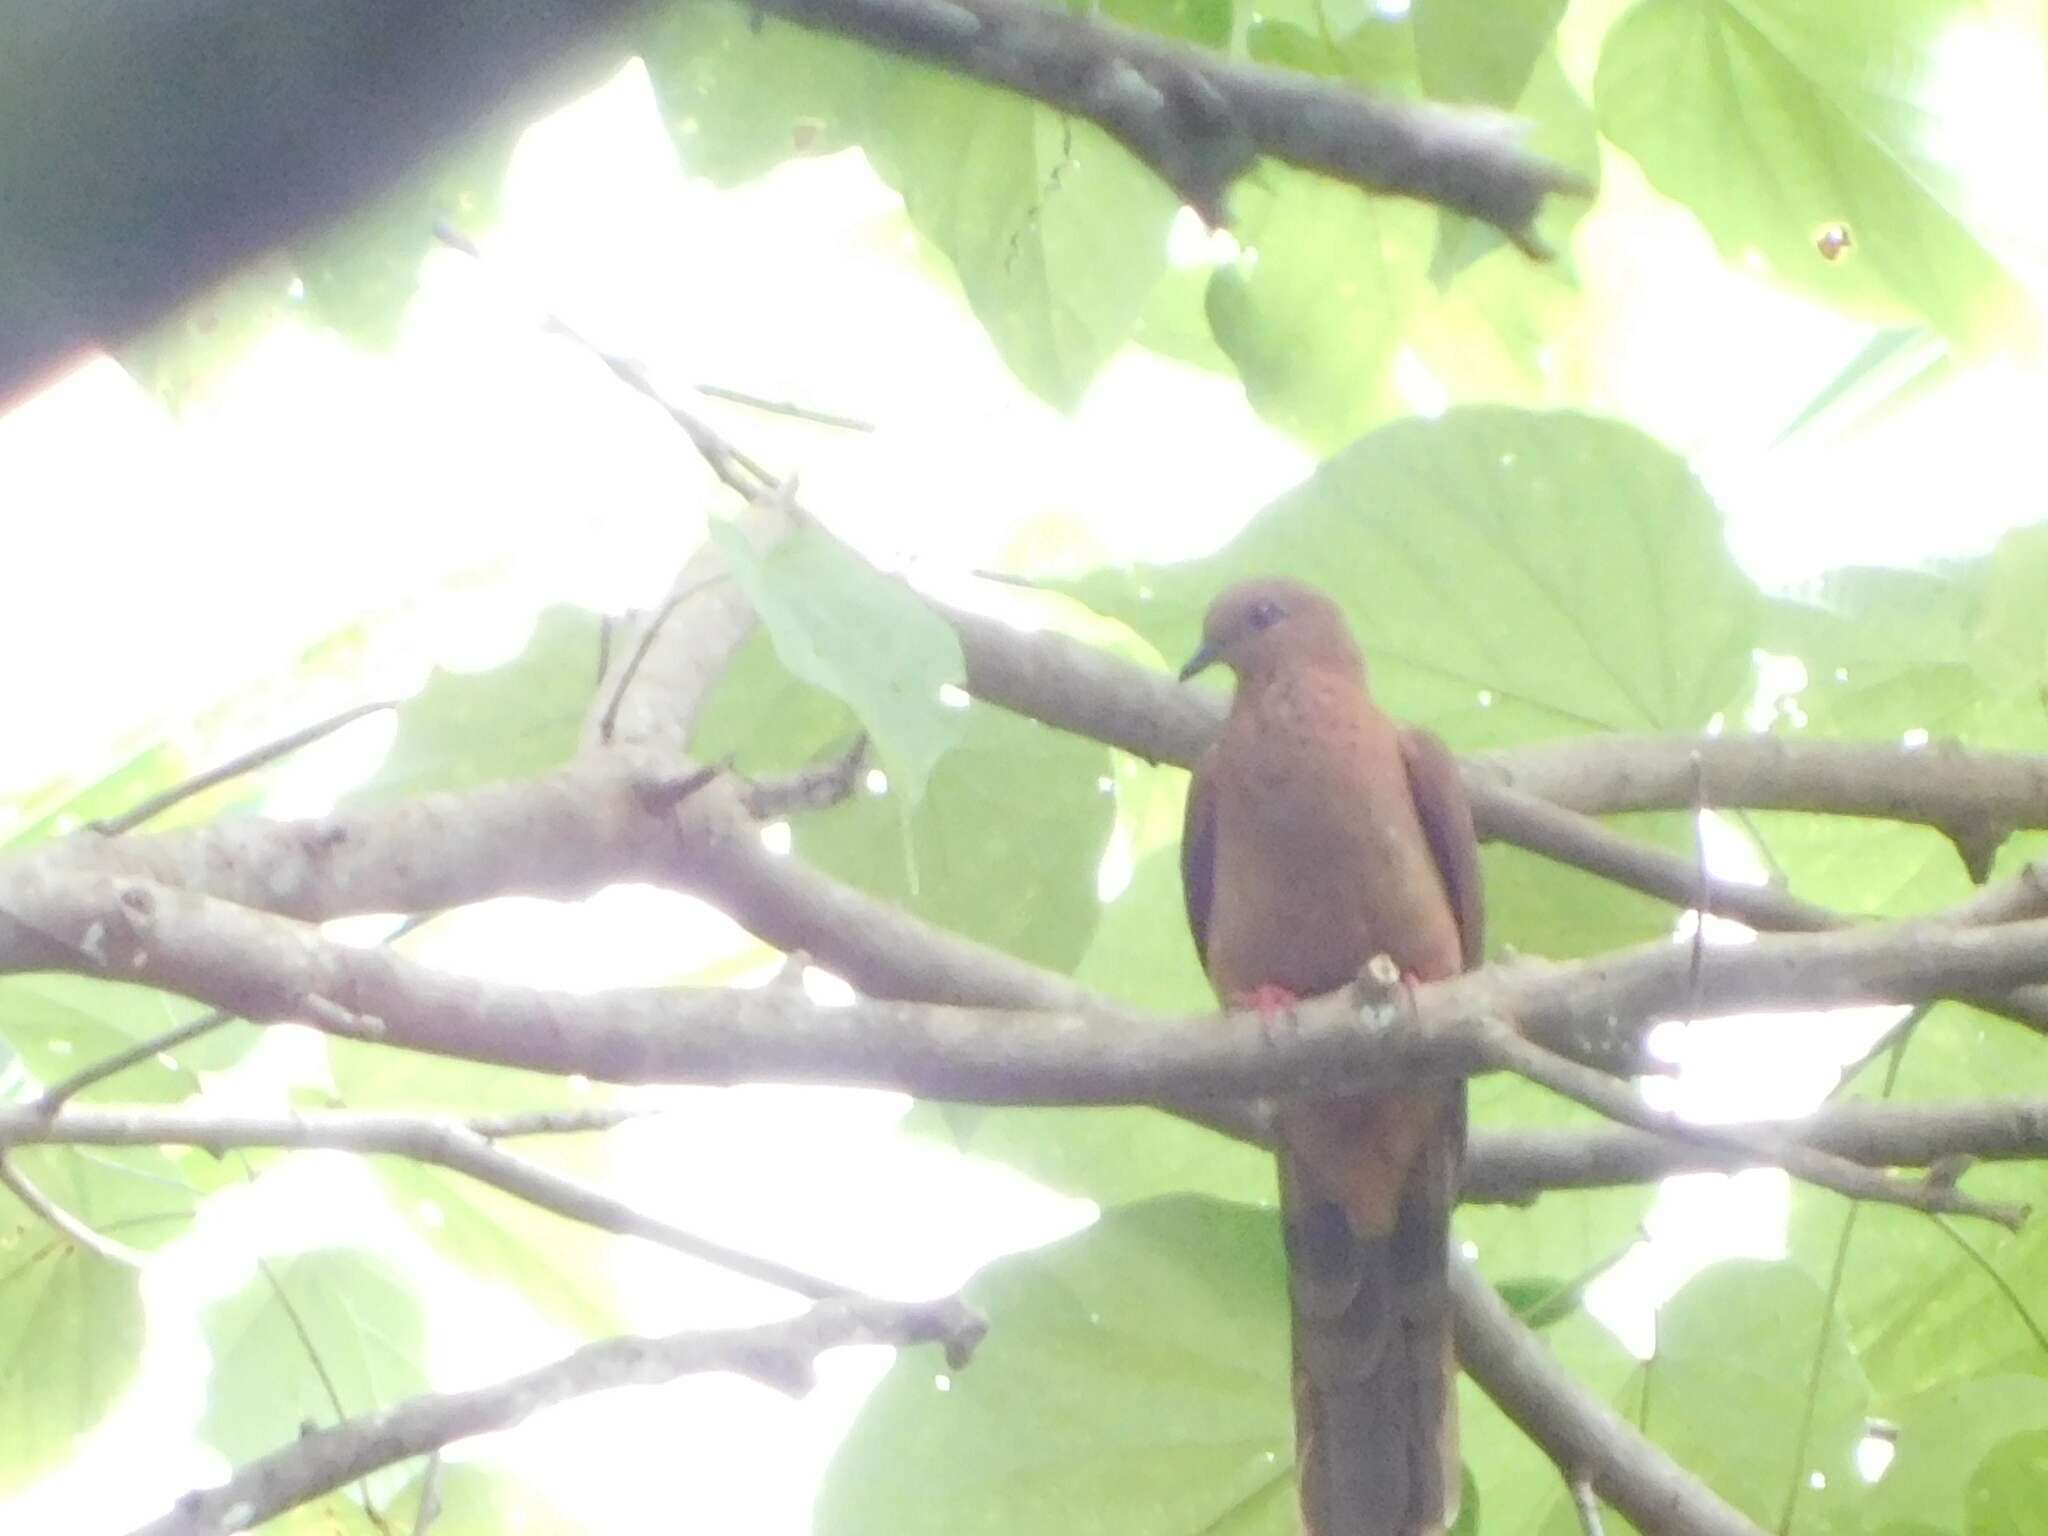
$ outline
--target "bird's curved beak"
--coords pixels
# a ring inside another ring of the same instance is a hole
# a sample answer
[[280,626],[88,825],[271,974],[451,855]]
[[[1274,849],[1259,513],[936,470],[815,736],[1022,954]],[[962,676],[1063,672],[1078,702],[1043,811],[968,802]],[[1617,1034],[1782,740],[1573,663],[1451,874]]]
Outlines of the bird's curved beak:
[[1219,648],[1212,643],[1205,640],[1178,673],[1178,681],[1185,682],[1218,662],[1220,655]]

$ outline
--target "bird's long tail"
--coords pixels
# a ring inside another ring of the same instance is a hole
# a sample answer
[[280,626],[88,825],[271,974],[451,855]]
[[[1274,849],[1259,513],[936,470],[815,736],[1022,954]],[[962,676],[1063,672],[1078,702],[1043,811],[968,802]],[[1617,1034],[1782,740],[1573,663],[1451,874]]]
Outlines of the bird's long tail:
[[[1456,1519],[1460,1471],[1446,1247],[1464,1141],[1465,1094],[1460,1084],[1436,1094],[1378,1103],[1350,1101],[1306,1107],[1283,1118],[1282,1199],[1292,1315],[1297,1478],[1306,1536],[1438,1536]],[[1332,1149],[1350,1147],[1350,1187]]]

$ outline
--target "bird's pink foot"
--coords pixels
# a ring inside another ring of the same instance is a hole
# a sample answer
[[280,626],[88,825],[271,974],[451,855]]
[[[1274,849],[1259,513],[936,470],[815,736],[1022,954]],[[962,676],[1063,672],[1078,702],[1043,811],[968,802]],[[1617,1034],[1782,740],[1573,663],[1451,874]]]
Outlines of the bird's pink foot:
[[1272,984],[1263,984],[1252,989],[1231,993],[1231,1003],[1238,1009],[1255,1012],[1260,1020],[1262,1032],[1270,1041],[1279,1037],[1283,1027],[1291,1021],[1292,1014],[1300,999],[1296,993],[1284,987]]
[[1403,968],[1400,974],[1399,986],[1405,1012],[1411,1022],[1417,1015],[1416,988],[1422,980],[1414,971]]
[[1296,993],[1284,987],[1272,984],[1263,984],[1250,990],[1236,992],[1231,995],[1232,1003],[1239,1009],[1257,1012],[1263,1016],[1284,1014],[1298,1005],[1300,998]]

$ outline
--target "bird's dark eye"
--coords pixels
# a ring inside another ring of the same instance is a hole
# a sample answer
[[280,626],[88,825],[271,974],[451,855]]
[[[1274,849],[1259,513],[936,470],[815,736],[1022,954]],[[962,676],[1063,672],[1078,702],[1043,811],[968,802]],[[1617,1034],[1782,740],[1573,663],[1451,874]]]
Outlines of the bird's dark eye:
[[1283,610],[1277,602],[1265,599],[1253,607],[1249,615],[1249,621],[1252,628],[1257,631],[1269,628],[1283,616]]

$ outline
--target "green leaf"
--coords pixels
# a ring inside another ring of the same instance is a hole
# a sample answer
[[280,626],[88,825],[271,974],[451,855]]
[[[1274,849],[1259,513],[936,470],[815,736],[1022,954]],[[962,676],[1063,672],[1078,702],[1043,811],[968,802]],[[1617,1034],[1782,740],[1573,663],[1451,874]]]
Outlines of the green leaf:
[[73,832],[88,821],[120,815],[142,801],[181,781],[190,771],[183,754],[165,742],[152,743],[94,781],[85,784],[66,777],[10,799],[12,829],[4,841],[7,847],[24,847]]
[[1902,407],[1922,397],[1927,390],[1955,375],[1955,359],[1941,336],[1926,326],[1902,326],[1879,331],[1782,430],[1773,444],[1774,448],[1797,436],[1825,427],[1840,430],[1847,426],[1871,427],[1886,420]]
[[2041,1491],[2048,1476],[2048,1429],[2038,1428],[2003,1439],[1980,1461],[1965,1494],[1965,1510],[1969,1536],[2019,1536],[2038,1520]]
[[[1296,575],[1343,602],[1365,643],[1379,696],[1394,713],[1430,724],[1462,751],[1591,729],[1691,731],[1745,697],[1759,599],[1725,552],[1715,511],[1680,460],[1628,427],[1589,418],[1487,408],[1453,411],[1438,422],[1401,422],[1366,437],[1264,513],[1218,555],[1181,566],[1095,573],[1072,590],[1131,626],[1170,658],[1191,653],[1207,599],[1231,580],[1254,573]],[[1669,932],[1670,907],[1511,849],[1485,851],[1491,939],[1534,954],[1590,954]],[[1140,1119],[1098,1132],[1099,1149],[1050,1127],[1042,1148],[1008,1155],[1060,1187],[1108,1201],[1156,1191],[1177,1177],[1245,1199],[1253,1170],[1238,1151],[1212,1150],[1197,1131],[1159,1129]],[[1108,907],[1081,979],[1147,1006],[1169,1009],[1209,1006],[1186,936],[1174,861],[1164,853],[1142,860],[1126,893]],[[1471,1207],[1458,1218],[1491,1275],[1578,1274],[1635,1240],[1649,1192],[1636,1189],[1551,1195],[1540,1213]],[[1474,1088],[1477,1125],[1584,1125],[1586,1116],[1528,1085],[1495,1078]],[[1623,830],[1676,852],[1690,852],[1691,832],[1683,815],[1622,819]]]
[[[51,974],[0,978],[0,1038],[12,1044],[41,1084],[47,1086],[193,1019],[198,1010],[152,989],[96,979]],[[199,1088],[195,1068],[217,1070],[230,1064],[253,1045],[259,1033],[255,1026],[236,1021],[164,1056],[152,1056],[82,1091],[82,1100],[111,1099],[126,1102],[160,1103],[181,1100]]]
[[[1263,1151],[1160,1111],[1135,1107],[1046,1110],[919,1105],[905,1118],[905,1130],[938,1137],[966,1152],[1014,1167],[1049,1187],[1110,1206],[1176,1193],[1200,1193],[1249,1204],[1271,1204],[1276,1198],[1273,1160]],[[1183,910],[1176,848],[1169,846],[1139,860],[1125,889],[1102,907],[1092,941],[1074,974],[1077,981],[1122,1001],[1163,1013],[1213,1010],[1215,1000],[1192,949]],[[1143,806],[1131,820],[1166,821],[1177,832],[1186,775],[1147,768],[1142,771],[1148,782],[1164,781],[1165,803]]]
[[[621,1240],[459,1174],[399,1158],[374,1161],[373,1173],[404,1220],[442,1254],[476,1277],[516,1290],[546,1314],[590,1337],[601,1337],[625,1326],[616,1286]],[[594,1155],[551,1144],[563,1138],[548,1138],[549,1147],[520,1146],[521,1159],[600,1188],[602,1165]]]
[[590,1528],[572,1519],[525,1480],[503,1468],[471,1462],[442,1465],[432,1489],[438,1513],[427,1527],[417,1523],[421,1496],[425,1489],[424,1474],[393,1499],[386,1510],[387,1529],[395,1532],[428,1531],[434,1536],[579,1536]]
[[[1807,736],[1898,742],[1908,730],[1983,747],[2038,751],[2048,746],[2048,721],[2039,708],[2040,645],[2033,622],[2048,594],[2048,544],[2026,531],[2008,536],[1989,559],[1940,565],[1917,571],[1847,568],[1831,573],[1810,601],[1774,600],[1768,607],[1762,643],[1769,650],[1799,659],[1808,675],[1805,686],[1778,704],[1779,728]],[[1946,906],[1968,894],[1970,876],[1949,839],[1938,830],[1904,823],[1869,824],[1795,813],[1757,813],[1747,818],[1794,892],[1848,911],[1896,915]],[[2025,839],[2005,850],[2008,860],[2024,855]]]
[[[819,868],[949,929],[1063,973],[1071,970],[1089,945],[1099,910],[1094,887],[1115,804],[1103,787],[1110,770],[1109,753],[1099,745],[978,702],[960,711],[939,705],[959,743],[939,761],[922,798],[906,813],[896,772],[890,771],[886,793],[862,792],[834,808],[800,815],[791,822],[793,850]],[[784,672],[765,645],[753,643],[742,650],[705,709],[691,750],[706,761],[733,754],[745,773],[784,773],[843,748],[856,727],[842,704]]]
[[257,1528],[258,1536],[389,1536],[390,1531],[407,1529],[388,1524],[381,1530],[365,1511],[354,1489],[333,1492],[310,1503],[299,1505]]
[[1104,904],[1093,945],[1075,974],[1076,980],[1127,1003],[1162,1013],[1201,1012],[1215,1008],[1215,996],[1202,970],[1187,923],[1177,845],[1150,854],[1135,865],[1129,884],[1114,900]]
[[640,46],[662,116],[689,171],[725,187],[743,183],[795,156],[830,153],[856,142],[872,101],[881,97],[898,67],[883,55],[831,34],[810,31],[741,5],[715,0],[658,10]]
[[[1236,264],[1216,270],[1207,293],[1207,315],[1216,342],[1236,366],[1251,404],[1268,422],[1326,452],[1410,407],[1392,374],[1419,309],[1429,301],[1429,267],[1438,224],[1436,211],[1408,200],[1362,196],[1356,188],[1270,161],[1232,190],[1233,229],[1245,250]],[[1259,62],[1336,79],[1394,97],[1420,94],[1418,43],[1411,24],[1364,11],[1358,18],[1332,16],[1322,5],[1262,11],[1247,35],[1247,51]]]
[[1166,234],[1177,200],[1159,179],[1095,126],[985,86],[928,68],[904,65],[876,104],[863,143],[878,174],[902,194],[911,224],[951,262],[968,302],[1012,372],[1028,387],[1062,411],[1074,408],[1098,369],[1130,337],[1165,266]]
[[[2019,299],[2012,279],[1972,223],[1971,197],[1945,145],[1961,128],[1951,97],[1961,83],[1938,75],[1937,62],[1952,56],[1953,29],[1982,23],[1966,0],[1643,0],[1609,31],[1594,88],[1602,130],[1638,161],[1658,190],[1692,208],[1728,259],[1759,263],[1797,290],[1885,324],[1924,316],[1951,337],[1988,341],[2000,334]],[[2002,108],[1979,93],[2000,89],[1996,74],[1971,75],[1969,111],[1991,120]],[[1851,243],[1829,260],[1825,235],[1845,229]]]
[[[1870,1206],[1857,1210],[1837,1305],[1849,1339],[1886,1412],[1920,1394],[1986,1373],[2048,1375],[2048,1233],[2037,1220],[2015,1235],[1986,1223],[1922,1217],[1894,1208]],[[2037,1073],[2039,1039],[2021,1026],[1958,1007],[1936,1011],[1916,1029],[1887,1095],[1888,1061],[1874,1062],[1851,1087],[1851,1097],[1923,1102],[2002,1096]],[[1828,1274],[1847,1214],[1842,1201],[1831,1195],[1795,1186],[1787,1249],[1812,1275]],[[2030,1164],[1986,1164],[1967,1173],[1964,1187],[1980,1198],[2017,1201],[2048,1210],[2048,1169]]]
[[[1490,225],[1464,214],[1442,209],[1427,275],[1435,292],[1409,325],[1408,342],[1455,401],[1540,404],[1561,403],[1575,397],[1556,382],[1556,352],[1584,325],[1589,299],[1579,293],[1569,251],[1572,232],[1593,207],[1592,198],[1559,194],[1546,199],[1534,219],[1533,236],[1542,247],[1561,253],[1554,261],[1533,261]],[[1577,174],[1590,186],[1598,186],[1601,168],[1595,113],[1569,82],[1553,49],[1545,47],[1530,58],[1518,96],[1508,104],[1522,127],[1521,145],[1531,154]],[[1466,274],[1488,256],[1484,281],[1472,282]]]
[[424,1327],[417,1302],[404,1281],[379,1258],[356,1250],[327,1249],[267,1262],[243,1289],[203,1310],[200,1323],[213,1361],[207,1403],[199,1428],[200,1437],[233,1462],[241,1463],[288,1444],[308,1425],[323,1426],[384,1408],[425,1390]]
[[1216,342],[1207,314],[1207,297],[1212,269],[1205,264],[1169,265],[1150,296],[1133,333],[1133,341],[1175,361],[1218,373],[1234,373],[1232,360]]
[[859,719],[845,701],[797,676],[780,660],[775,643],[760,629],[743,644],[707,696],[689,749],[702,761],[731,760],[737,772],[754,778],[798,772],[846,749],[862,729]]
[[1415,0],[1411,12],[1419,77],[1424,90],[1435,99],[1510,107],[1520,98],[1538,59],[1549,47],[1568,0]]
[[[22,1147],[10,1153],[10,1161],[46,1196],[95,1231],[135,1250],[151,1251],[182,1235],[192,1222],[199,1196],[195,1186],[209,1181],[188,1179],[170,1153],[153,1147],[46,1147]],[[0,1195],[8,1209],[14,1209],[12,1195]],[[202,1153],[184,1153],[180,1156],[207,1156]]]
[[938,1533],[1124,1532],[1132,1536],[1189,1536],[1198,1531],[1284,1536],[1295,1530],[1283,1269],[1276,1220],[1269,1212],[1183,1197],[1120,1208],[1066,1242],[993,1264],[967,1286],[966,1298],[991,1320],[991,1332],[969,1369],[951,1377],[928,1350],[906,1351],[872,1397],[825,1475],[814,1517],[819,1536]]
[[[0,1359],[8,1363],[0,1375],[0,1494],[14,1490],[73,1454],[79,1439],[104,1417],[137,1373],[145,1337],[138,1271],[93,1255],[55,1231],[10,1192],[0,1189]],[[188,1229],[197,1200],[167,1155],[153,1148],[26,1147],[10,1151],[9,1162],[46,1197],[92,1230],[132,1249],[148,1250],[171,1240]]]
[[[1100,0],[1100,13],[1111,20],[1210,49],[1224,49],[1229,45],[1235,22],[1235,0]],[[1068,0],[1069,9],[1085,15],[1095,12],[1094,0]]]
[[[1988,558],[1909,571],[1845,569],[1832,574],[1810,603],[1773,602],[1763,644],[1804,663],[1809,681],[1780,707],[1788,731],[1802,735],[1895,741],[1912,728],[1982,746],[2038,750],[2048,746],[2048,723],[2040,712],[2038,616],[2048,595],[2048,566],[2038,534],[2010,535]],[[1859,1359],[1886,1407],[1986,1372],[2048,1374],[2048,1310],[2037,1302],[2048,1282],[2048,1243],[2034,1225],[2016,1236],[1982,1224],[1902,1218],[1911,1214],[1868,1206],[1855,1214],[1838,1305]],[[1897,916],[1947,906],[1970,892],[1970,878],[1949,839],[1933,829],[1787,814],[1749,817],[1793,892],[1847,911]],[[2027,1030],[1961,1007],[1943,1004],[1920,1024],[1888,1089],[1890,1058],[1872,1064],[1849,1089],[1851,1096],[1927,1101],[2004,1095],[2038,1071],[2038,1040]],[[1790,1252],[1816,1276],[1828,1275],[1848,1216],[1838,1198],[1795,1186],[1788,1237]],[[1970,1171],[1966,1184],[1973,1194],[2045,1207],[2048,1179],[2037,1165],[1995,1164]],[[2038,838],[2022,836],[2001,851],[1995,868],[2008,871],[2042,850]]]
[[[402,1219],[444,1256],[479,1278],[515,1289],[549,1315],[592,1336],[618,1329],[621,1319],[615,1281],[619,1239],[525,1202],[458,1173],[402,1158],[376,1158],[369,1165]],[[398,1051],[359,1042],[330,1039],[328,1043],[338,1102],[352,1109],[473,1115],[587,1107],[603,1101],[603,1092],[581,1088],[560,1077]],[[518,1156],[586,1183],[601,1184],[607,1164],[600,1137],[548,1137],[517,1144]]]
[[[4,846],[23,847],[72,833],[92,821],[119,817],[146,800],[187,780],[197,767],[178,746],[158,740],[134,752],[131,758],[86,784],[67,778],[43,785],[16,801],[16,827],[4,840]],[[260,799],[263,776],[260,770],[201,791],[166,809],[148,824],[152,832],[199,823],[253,807]]]
[[1794,1480],[1802,1487],[1792,1531],[1826,1531],[1852,1507],[1859,1486],[1853,1456],[1864,1434],[1869,1388],[1838,1327],[1830,1328],[1820,1287],[1795,1265],[1743,1262],[1717,1264],[1692,1280],[1658,1313],[1656,1353],[1617,1394],[1617,1408],[1647,1429],[1653,1440],[1739,1510],[1775,1530]]
[[1424,296],[1435,223],[1433,211],[1415,204],[1363,197],[1357,189],[1281,165],[1267,164],[1233,192],[1236,231],[1246,251],[1236,264],[1216,271],[1207,290],[1207,315],[1215,340],[1237,368],[1251,404],[1263,418],[1318,450],[1331,450],[1404,408],[1390,378],[1410,314]]
[[442,790],[465,789],[503,780],[536,777],[568,761],[577,748],[581,725],[597,687],[601,655],[598,618],[585,610],[560,605],[543,611],[522,654],[501,666],[478,673],[454,673],[437,669],[421,692],[398,708],[398,733],[379,771],[347,800],[352,805],[380,804]]
[[1746,702],[1759,617],[1759,596],[1725,549],[1718,512],[1681,459],[1630,426],[1581,414],[1475,407],[1381,427],[1325,463],[1311,480],[1263,510],[1234,541],[1211,557],[1174,566],[1098,572],[1071,586],[1074,595],[1132,626],[1169,658],[1192,653],[1207,600],[1231,581],[1256,574],[1288,575],[1316,584],[1344,607],[1369,656],[1376,696],[1392,713],[1436,729],[1456,751],[1469,751],[1588,731],[1693,731]]
[[[1551,1459],[1469,1379],[1460,1377],[1460,1443],[1466,1469],[1475,1481],[1478,1507],[1486,1512],[1479,1536],[1549,1536],[1554,1531],[1579,1531],[1566,1489]],[[1602,1326],[1579,1310],[1544,1328],[1542,1342],[1559,1364],[1586,1390],[1602,1397],[1616,1397],[1638,1365]],[[1608,1529],[1617,1530],[1618,1524],[1610,1514]]]
[[[1231,581],[1255,574],[1291,575],[1317,585],[1344,606],[1369,656],[1376,696],[1393,714],[1431,727],[1462,753],[1588,730],[1693,731],[1746,699],[1759,598],[1726,552],[1716,511],[1681,460],[1631,428],[1595,418],[1486,407],[1454,410],[1435,422],[1401,421],[1371,434],[1323,465],[1311,481],[1261,512],[1237,539],[1213,556],[1179,566],[1098,572],[1073,585],[1075,595],[1132,626],[1169,658],[1192,653],[1206,602]],[[1511,849],[1486,852],[1490,942],[1544,954],[1590,954],[1669,931],[1671,908]],[[1686,816],[1630,818],[1628,832],[1679,852],[1692,847]]]
[[[140,1364],[145,1330],[138,1272],[92,1255],[55,1233],[6,1192],[0,1190],[0,1356],[8,1365],[0,1375],[0,1496],[17,1490],[74,1454],[79,1440],[103,1419],[134,1378]],[[53,1199],[72,1192],[43,1183],[50,1171],[46,1166],[30,1173]]]
[[[1558,958],[1585,957],[1668,932],[1673,919],[1672,906],[1656,898],[1504,843],[1483,846],[1481,860],[1493,947],[1510,942],[1518,951]],[[1608,827],[1633,841],[1691,859],[1695,850],[1688,816],[1668,813],[1638,813],[1605,818]]]
[[294,278],[289,262],[279,254],[250,268],[241,270],[127,340],[114,353],[125,372],[173,413],[182,411],[200,399],[227,368],[240,361],[254,345],[294,312]]
[[940,689],[964,682],[964,664],[954,630],[903,584],[873,569],[821,530],[802,528],[764,554],[758,553],[735,526],[714,519],[712,532],[790,672],[846,701],[859,716],[884,761],[903,805],[916,807],[936,765],[962,738],[962,714],[941,701]]
[[[1654,1184],[1605,1189],[1545,1192],[1532,1207],[1472,1203],[1458,1207],[1453,1228],[1461,1241],[1475,1245],[1480,1269],[1497,1285],[1527,1275],[1578,1277],[1607,1265],[1641,1239],[1643,1223],[1656,1192]],[[1471,1082],[1468,1093],[1470,1123],[1477,1130],[1592,1129],[1603,1123],[1589,1112],[1514,1078],[1499,1074]]]
[[922,800],[906,815],[901,809],[893,771],[886,795],[861,794],[841,806],[799,818],[793,827],[795,851],[823,869],[955,932],[1064,973],[1071,970],[1089,945],[1099,914],[1094,882],[1115,807],[1102,786],[1110,764],[1105,748],[977,702],[954,715],[962,729],[959,745],[941,761]]
[[1169,1195],[1200,1194],[1248,1205],[1273,1205],[1278,1197],[1273,1159],[1262,1150],[1161,1111],[1136,1107],[1076,1109],[1001,1109],[919,1103],[902,1122],[907,1132],[937,1139],[964,1152],[1016,1169],[1047,1187],[1112,1208]]
[[[1922,1529],[2017,1536],[2036,1524],[2042,1483],[2042,1436],[2048,1433],[2048,1382],[2035,1377],[1992,1377],[1930,1392],[1901,1407],[1894,1416],[1896,1456],[1881,1480],[1865,1492],[1862,1503],[1863,1529],[1877,1536]],[[2000,1523],[1988,1517],[2000,1504],[2016,1509],[2016,1498],[2025,1504],[2028,1517],[2015,1525]]]
[[[955,1378],[923,1353],[905,1353],[868,1403],[827,1474],[816,1511],[818,1536],[859,1536],[868,1531],[1128,1532],[1135,1536],[1291,1536],[1296,1530],[1284,1271],[1275,1215],[1237,1205],[1182,1197],[1123,1206],[1066,1242],[993,1264],[968,1285],[967,1296],[992,1322],[990,1337],[970,1367]],[[1484,1509],[1487,1536],[1534,1536],[1549,1511],[1569,1508],[1553,1463],[1467,1380],[1459,1391],[1469,1510]],[[1546,1343],[1575,1377],[1595,1392],[1616,1391],[1634,1363],[1595,1322],[1577,1313],[1546,1330]]]

